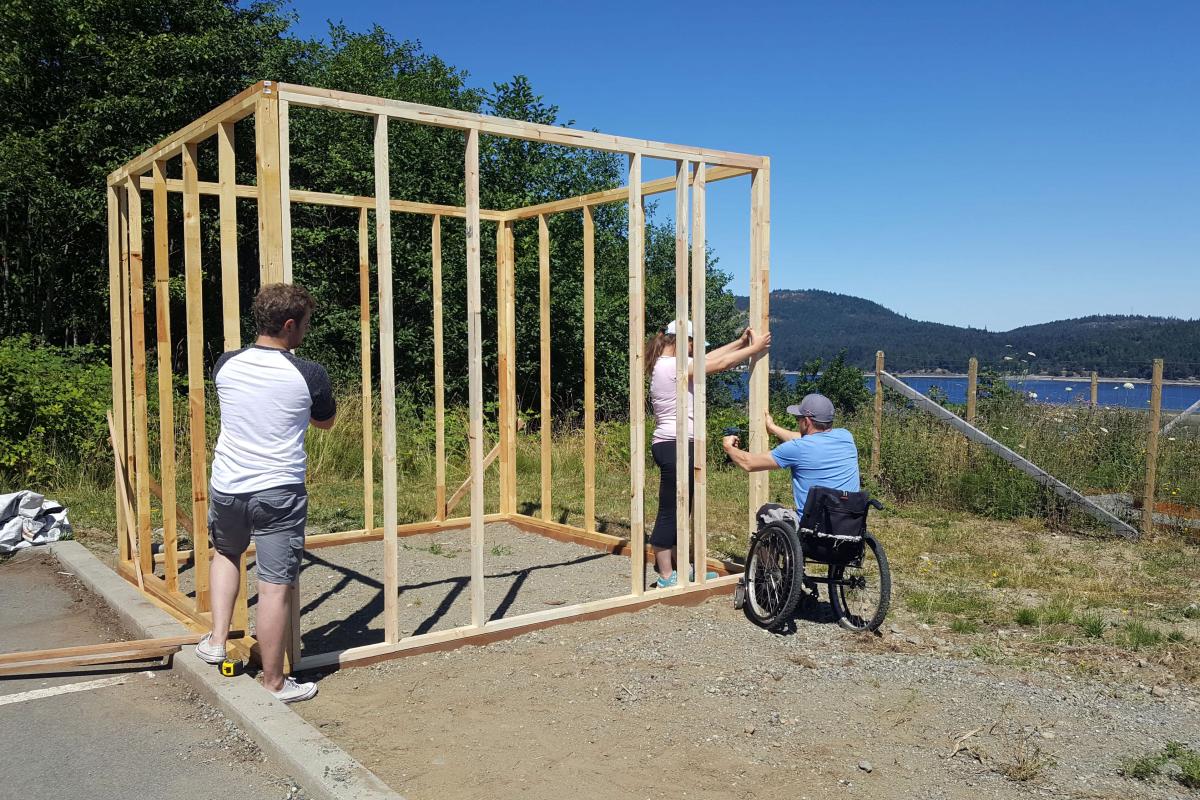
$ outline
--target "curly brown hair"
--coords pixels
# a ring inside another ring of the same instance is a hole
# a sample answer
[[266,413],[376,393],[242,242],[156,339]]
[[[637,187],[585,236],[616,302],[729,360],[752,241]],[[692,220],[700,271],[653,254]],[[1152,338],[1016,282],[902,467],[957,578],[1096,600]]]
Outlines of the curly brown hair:
[[277,335],[282,329],[287,320],[292,319],[299,323],[315,309],[315,302],[307,290],[302,286],[295,284],[274,283],[263,286],[252,303],[252,313],[259,335]]

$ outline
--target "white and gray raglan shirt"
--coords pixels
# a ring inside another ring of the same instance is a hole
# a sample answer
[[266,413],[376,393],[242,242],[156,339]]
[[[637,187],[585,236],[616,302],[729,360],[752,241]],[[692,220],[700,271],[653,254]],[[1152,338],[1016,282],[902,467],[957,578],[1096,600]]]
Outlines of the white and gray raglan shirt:
[[289,485],[304,484],[306,471],[305,435],[311,419],[321,422],[331,419],[337,411],[328,374],[320,364],[297,357],[287,350],[252,345],[241,349],[224,353],[214,365],[213,375],[221,410],[221,426],[212,462],[211,485],[214,490],[228,494],[240,494]]

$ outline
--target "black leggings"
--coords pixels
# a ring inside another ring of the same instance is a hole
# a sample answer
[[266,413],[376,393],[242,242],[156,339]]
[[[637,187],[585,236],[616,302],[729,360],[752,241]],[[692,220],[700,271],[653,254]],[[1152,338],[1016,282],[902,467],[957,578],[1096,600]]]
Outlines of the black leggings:
[[[675,441],[665,441],[652,444],[652,455],[660,470],[660,480],[658,512],[650,538],[650,544],[655,547],[664,548],[674,547],[677,542],[676,489],[676,457],[677,453]],[[689,461],[688,483],[689,487],[689,514],[693,506],[692,502],[694,495],[694,445],[689,441],[688,451]]]

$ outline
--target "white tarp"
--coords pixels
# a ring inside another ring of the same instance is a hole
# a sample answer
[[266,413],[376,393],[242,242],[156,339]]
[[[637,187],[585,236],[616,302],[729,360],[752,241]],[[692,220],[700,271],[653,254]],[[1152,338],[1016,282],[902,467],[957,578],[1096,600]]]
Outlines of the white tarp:
[[7,554],[19,549],[72,537],[71,528],[66,509],[58,503],[32,491],[23,491],[0,495],[0,554]]

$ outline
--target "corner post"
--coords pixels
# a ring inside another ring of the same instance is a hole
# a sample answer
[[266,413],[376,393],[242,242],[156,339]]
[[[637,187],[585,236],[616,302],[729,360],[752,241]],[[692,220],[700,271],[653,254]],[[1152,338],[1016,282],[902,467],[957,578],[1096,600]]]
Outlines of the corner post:
[[1098,406],[1098,374],[1095,370],[1091,372],[1090,391],[1090,406],[1094,408]]
[[[767,332],[769,328],[770,201],[770,169],[768,160],[764,158],[764,165],[752,172],[751,193],[751,259],[749,324],[760,334]],[[767,435],[764,415],[768,406],[769,376],[769,359],[765,351],[752,358],[750,366],[749,395],[749,427],[750,453],[767,453]],[[768,495],[768,472],[757,472],[750,475],[748,520],[749,530],[755,530],[757,509],[766,503]]]
[[257,205],[259,240],[260,285],[284,281],[283,255],[284,251],[279,113],[279,99],[273,82],[265,81],[255,104],[255,139],[257,182]]

